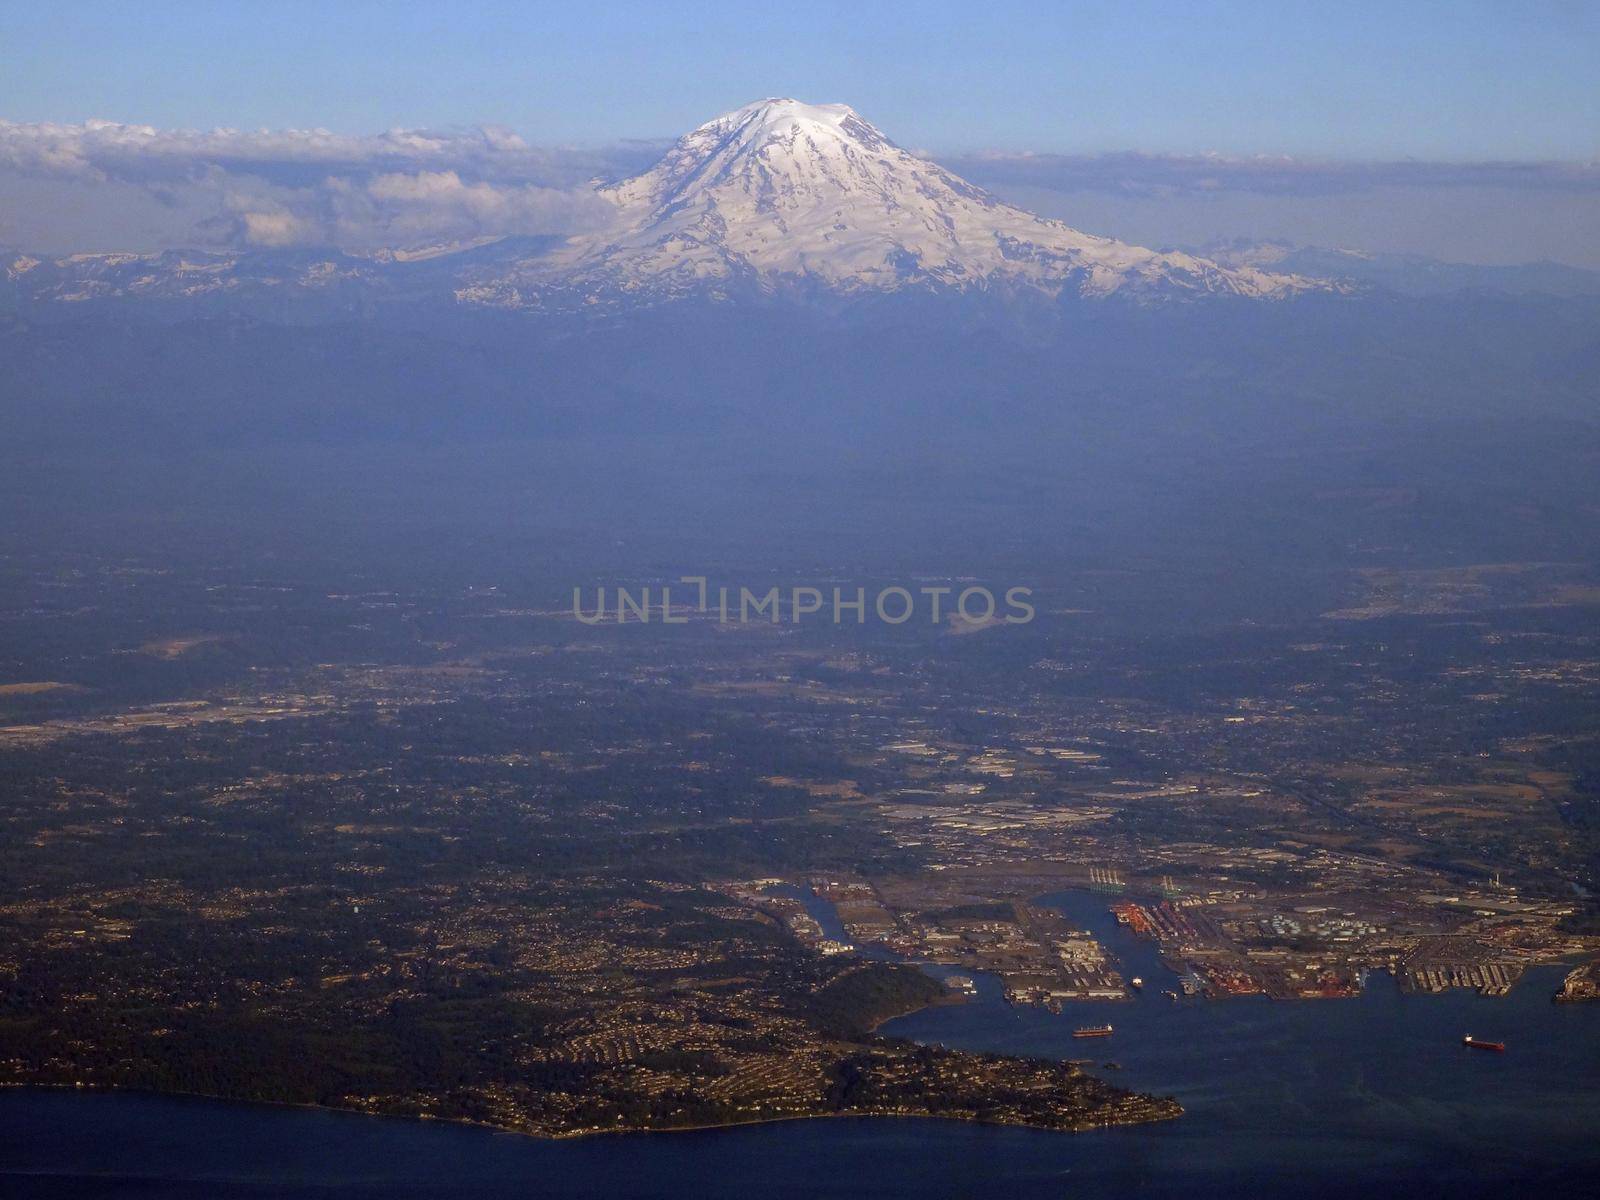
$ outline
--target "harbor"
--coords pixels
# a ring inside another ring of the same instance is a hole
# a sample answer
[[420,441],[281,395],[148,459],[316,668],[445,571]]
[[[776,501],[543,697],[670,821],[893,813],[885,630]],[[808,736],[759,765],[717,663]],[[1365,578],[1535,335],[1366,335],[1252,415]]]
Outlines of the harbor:
[[[524,1198],[535,1179],[543,1196],[668,1198],[953,1197],[981,1196],[997,1161],[1008,1164],[1008,1195],[1023,1198],[1231,1195],[1306,1200],[1361,1195],[1500,1197],[1519,1189],[1582,1192],[1600,1169],[1600,1007],[1551,1001],[1564,972],[1541,967],[1506,997],[1408,994],[1387,974],[1375,972],[1360,996],[1332,1002],[1275,1002],[1261,996],[1174,1003],[1162,995],[1176,983],[1151,944],[1097,925],[1111,919],[1098,895],[1089,910],[1066,898],[1074,922],[1092,927],[1146,987],[1133,1002],[1075,1002],[1059,1017],[1038,1006],[1007,1005],[997,979],[977,974],[968,1003],[936,1006],[886,1024],[887,1035],[997,1052],[1055,1057],[1130,1086],[1169,1092],[1183,1101],[1185,1116],[1156,1126],[1063,1135],[932,1120],[814,1120],[722,1130],[548,1142],[456,1125],[143,1095],[76,1092],[0,1092],[0,1187],[25,1179],[31,1195],[78,1195],[81,1173],[122,1181],[124,1192],[180,1200],[238,1200],[268,1194],[288,1200],[323,1197],[443,1199],[466,1191],[493,1200]],[[1073,1038],[1078,1026],[1114,1023],[1115,1036],[1104,1043]],[[1463,1033],[1508,1044],[1506,1053],[1481,1053],[1463,1046]]]

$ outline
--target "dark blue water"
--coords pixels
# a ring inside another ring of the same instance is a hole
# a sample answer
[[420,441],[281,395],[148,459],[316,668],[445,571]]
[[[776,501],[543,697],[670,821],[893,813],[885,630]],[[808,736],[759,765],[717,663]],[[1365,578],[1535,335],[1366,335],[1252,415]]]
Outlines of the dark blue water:
[[[458,1126],[152,1096],[51,1092],[0,1092],[0,1194],[60,1197],[434,1197],[457,1196],[777,1197],[1464,1196],[1527,1194],[1536,1187],[1573,1189],[1600,1182],[1600,1008],[1551,1004],[1560,970],[1534,971],[1509,998],[1407,997],[1381,975],[1360,999],[1288,1003],[1251,999],[1173,1004],[1159,993],[1173,981],[1152,950],[1109,920],[1102,899],[1080,895],[1055,898],[1081,923],[1096,928],[1147,988],[1136,1002],[1069,1005],[1062,1015],[1004,1005],[993,980],[981,979],[976,1003],[933,1009],[893,1022],[884,1032],[956,1046],[1117,1062],[1122,1069],[1100,1072],[1132,1087],[1178,1095],[1189,1113],[1163,1125],[1072,1135],[922,1120],[830,1119],[697,1133],[642,1135],[552,1143]],[[1465,1050],[1459,1040],[1467,1032],[1508,1041],[1505,1055]],[[1076,1025],[1105,1022],[1117,1027],[1113,1038],[1092,1042],[1071,1039]]]

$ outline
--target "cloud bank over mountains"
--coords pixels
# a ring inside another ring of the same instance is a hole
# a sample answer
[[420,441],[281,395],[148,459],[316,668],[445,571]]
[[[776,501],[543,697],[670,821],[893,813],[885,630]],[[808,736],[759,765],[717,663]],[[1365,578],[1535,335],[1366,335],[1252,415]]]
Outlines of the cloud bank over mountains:
[[[320,130],[176,130],[113,122],[19,123],[0,120],[0,242],[51,252],[203,246],[333,246],[357,251],[503,236],[569,234],[592,229],[605,213],[593,183],[626,177],[650,166],[669,143],[643,140],[600,148],[538,147],[508,129],[485,127],[439,131],[398,129],[364,136]],[[1325,162],[1282,156],[1252,156],[977,152],[932,158],[1006,198],[1079,197],[1083,213],[1114,221],[1119,203],[1156,228],[1135,231],[1157,242],[1164,204],[1173,213],[1172,239],[1237,233],[1245,214],[1258,221],[1264,205],[1372,197],[1390,208],[1410,202],[1421,214],[1470,194],[1484,227],[1462,231],[1464,251],[1475,241],[1493,240],[1496,206],[1508,230],[1515,229],[1519,204],[1538,214],[1521,223],[1566,231],[1547,248],[1530,242],[1528,257],[1562,257],[1561,247],[1600,221],[1600,162]],[[1291,238],[1295,230],[1281,223],[1252,233]],[[1095,231],[1126,237],[1131,231],[1109,224]]]
[[589,226],[601,209],[591,183],[636,171],[651,162],[660,147],[622,145],[603,151],[534,147],[510,131],[488,127],[455,131],[398,130],[354,137],[321,130],[245,131],[187,131],[101,121],[70,124],[0,122],[0,175],[70,188],[91,209],[96,188],[121,196],[131,187],[193,224],[186,240],[179,220],[171,236],[191,243],[245,246],[330,245],[358,249],[493,236],[574,232]]

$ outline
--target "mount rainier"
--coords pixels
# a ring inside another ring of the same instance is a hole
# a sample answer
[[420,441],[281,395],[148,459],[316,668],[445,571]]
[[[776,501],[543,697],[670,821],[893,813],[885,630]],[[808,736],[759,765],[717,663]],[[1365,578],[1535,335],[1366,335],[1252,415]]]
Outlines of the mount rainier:
[[616,214],[607,226],[509,270],[483,270],[462,288],[463,300],[518,305],[548,288],[575,289],[589,297],[673,294],[740,282],[771,290],[801,281],[843,292],[1017,286],[1053,294],[1160,296],[1225,294],[1277,299],[1331,284],[1247,267],[1231,269],[1187,254],[1158,252],[1082,232],[1005,204],[931,162],[906,152],[846,105],[808,105],[792,99],[766,99],[722,115],[680,138],[658,164],[641,175],[600,190]]

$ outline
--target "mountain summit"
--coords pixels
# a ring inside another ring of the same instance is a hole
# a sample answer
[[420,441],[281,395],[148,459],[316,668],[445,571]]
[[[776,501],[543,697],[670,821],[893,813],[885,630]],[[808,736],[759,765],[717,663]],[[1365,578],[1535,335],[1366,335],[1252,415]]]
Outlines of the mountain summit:
[[1009,206],[924,158],[903,150],[846,104],[812,105],[783,97],[755,102],[709,121],[679,139],[657,164],[640,175],[600,190],[613,207],[613,220],[549,256],[522,264],[511,278],[486,269],[470,299],[505,304],[552,285],[601,298],[611,295],[662,296],[744,282],[768,289],[800,283],[846,292],[1009,287],[1096,297],[1117,294],[1139,299],[1207,294],[1276,298],[1329,287],[1328,283],[1246,267],[1229,268],[1185,253],[1162,253],[1082,232]]

